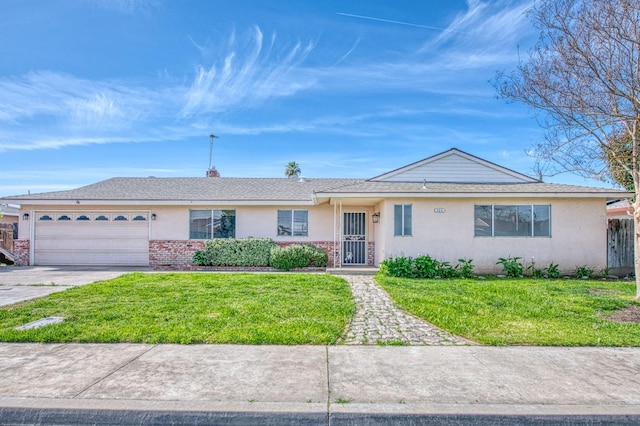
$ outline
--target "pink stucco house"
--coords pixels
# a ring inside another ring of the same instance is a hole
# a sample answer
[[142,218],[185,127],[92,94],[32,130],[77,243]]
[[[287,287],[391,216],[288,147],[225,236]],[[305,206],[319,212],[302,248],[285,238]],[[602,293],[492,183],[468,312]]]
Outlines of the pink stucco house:
[[495,272],[498,257],[519,256],[544,264],[552,261],[570,270],[581,264],[603,269],[607,260],[605,217],[607,200],[623,198],[629,194],[618,190],[546,183],[456,149],[449,150],[369,179],[311,178],[302,179],[205,177],[201,178],[114,178],[72,190],[6,197],[4,201],[21,205],[19,235],[16,241],[16,263],[20,265],[130,265],[160,267],[178,267],[190,264],[193,253],[202,248],[207,238],[269,237],[281,244],[312,243],[327,250],[331,266],[376,265],[389,256],[428,254],[440,260],[454,262],[460,258],[472,258],[478,272]]

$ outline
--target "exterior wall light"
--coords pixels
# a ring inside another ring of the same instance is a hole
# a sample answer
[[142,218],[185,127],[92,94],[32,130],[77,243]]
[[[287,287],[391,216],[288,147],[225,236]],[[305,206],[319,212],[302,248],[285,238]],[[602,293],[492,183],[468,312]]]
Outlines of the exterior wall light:
[[373,223],[379,223],[380,218],[380,214],[381,213],[377,212],[372,215],[372,219]]
[[22,215],[22,219],[26,221],[29,220],[29,214],[27,213],[25,213]]
[[157,219],[157,215],[154,213],[152,213],[151,216],[151,220],[155,220]]

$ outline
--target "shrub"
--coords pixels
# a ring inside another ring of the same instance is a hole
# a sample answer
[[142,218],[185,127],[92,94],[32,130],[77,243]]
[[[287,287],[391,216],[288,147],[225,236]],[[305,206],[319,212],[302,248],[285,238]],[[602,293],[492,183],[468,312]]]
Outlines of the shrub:
[[545,276],[548,278],[553,279],[561,278],[560,277],[559,265],[552,262],[551,262],[549,266],[544,269]]
[[383,270],[386,271],[387,275],[394,277],[409,278],[414,278],[413,269],[413,263],[411,258],[401,256],[399,257],[391,257],[386,260],[382,261]]
[[202,251],[196,251],[193,256],[192,261],[193,264],[199,266],[203,266],[207,265],[207,260],[206,253],[203,249]]
[[473,276],[472,272],[473,268],[472,260],[459,259],[457,266],[452,266],[449,262],[441,261],[431,258],[428,254],[414,258],[402,256],[396,257],[391,257],[381,262],[380,271],[386,275],[395,277],[427,279],[436,278],[455,278],[460,277],[465,278],[469,278]]
[[587,278],[592,278],[594,274],[595,270],[592,268],[586,265],[581,265],[583,266],[577,266],[576,269],[576,275],[578,278],[582,278],[586,277]]
[[533,278],[540,279],[544,278],[551,279],[556,279],[560,277],[559,265],[551,262],[548,267],[541,269],[536,268],[532,256],[532,264],[526,268],[527,270],[531,270],[531,274]]
[[295,244],[284,247],[273,246],[270,250],[270,256],[269,265],[275,268],[283,270],[288,270],[296,268],[315,267],[326,267],[328,262],[328,255],[321,249],[309,244],[304,245]]
[[414,259],[409,259],[413,264],[411,268],[412,274],[414,278],[434,278],[439,275],[439,269],[440,265],[438,261],[432,258],[428,255],[423,255],[425,256],[420,256]]
[[261,267],[260,266],[269,266],[270,253],[271,249],[276,246],[273,240],[264,238],[230,239],[221,238],[205,241],[206,265],[217,266]]
[[508,258],[499,258],[499,261],[495,264],[501,264],[505,273],[507,277],[522,277],[524,269],[523,263],[519,260],[523,259],[520,257],[513,257],[509,256]]
[[473,269],[474,267],[472,259],[466,259],[462,258],[458,260],[458,264],[456,268],[460,277],[463,278],[473,278]]

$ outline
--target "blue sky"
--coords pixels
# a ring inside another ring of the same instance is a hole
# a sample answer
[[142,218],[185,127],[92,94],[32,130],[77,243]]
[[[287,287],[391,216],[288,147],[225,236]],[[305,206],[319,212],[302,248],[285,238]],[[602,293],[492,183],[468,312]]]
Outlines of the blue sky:
[[[531,110],[497,99],[490,82],[497,70],[510,70],[538,37],[524,14],[532,1],[472,0],[252,1],[2,0],[0,10],[0,196],[69,189],[116,176],[203,176],[209,164],[209,134],[216,133],[212,163],[225,177],[281,177],[288,161],[297,161],[306,177],[371,177],[454,147],[530,175],[533,162],[524,152],[544,136]],[[548,181],[594,185],[598,183],[566,174]]]

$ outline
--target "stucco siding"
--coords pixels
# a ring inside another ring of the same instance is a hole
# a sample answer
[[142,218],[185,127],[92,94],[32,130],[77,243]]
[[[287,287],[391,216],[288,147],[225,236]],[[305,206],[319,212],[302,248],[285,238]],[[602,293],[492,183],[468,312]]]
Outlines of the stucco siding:
[[[551,262],[557,263],[563,271],[572,271],[576,266],[585,264],[598,269],[606,267],[605,201],[596,199],[577,199],[567,200],[545,199],[502,199],[498,201],[482,199],[438,200],[423,200],[398,199],[385,201],[381,210],[385,219],[381,225],[386,235],[385,242],[377,241],[379,253],[378,260],[399,255],[414,256],[427,254],[440,260],[454,263],[460,258],[473,259],[477,273],[499,272],[502,268],[495,264],[500,257],[519,256],[529,265],[533,256],[538,268],[546,266]],[[474,237],[474,204],[503,204],[550,204],[552,210],[551,237]],[[393,210],[395,204],[413,204],[413,236],[393,237]]]
[[[189,211],[215,209],[236,210],[236,238],[254,237],[259,238],[271,238],[277,241],[329,241],[333,239],[333,208],[327,205],[315,206],[232,206],[196,205],[188,207],[161,207],[152,209],[157,213],[157,219],[152,225],[151,240],[184,240],[189,239]],[[308,236],[277,236],[277,214],[277,210],[308,210]]]

